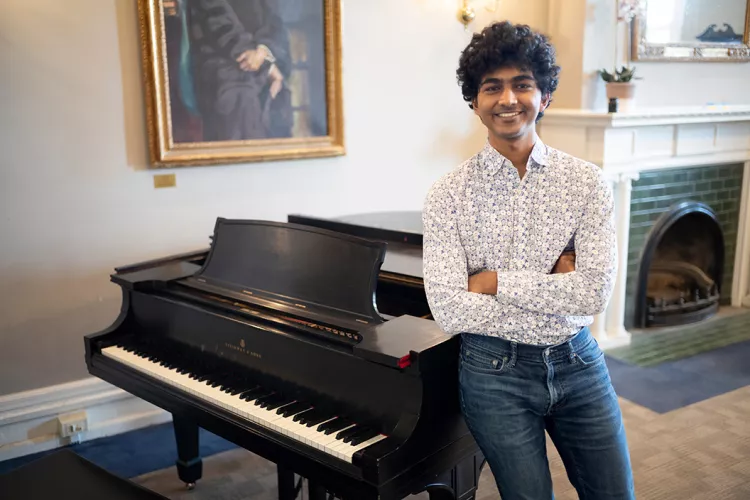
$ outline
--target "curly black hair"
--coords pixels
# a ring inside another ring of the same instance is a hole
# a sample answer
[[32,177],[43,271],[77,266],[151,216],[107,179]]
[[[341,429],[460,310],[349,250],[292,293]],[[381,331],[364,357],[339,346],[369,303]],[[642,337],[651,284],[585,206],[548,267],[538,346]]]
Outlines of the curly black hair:
[[[474,34],[469,44],[461,54],[457,71],[457,79],[462,90],[463,98],[473,110],[472,102],[477,96],[482,78],[488,73],[507,66],[512,66],[531,71],[543,95],[551,96],[558,87],[560,67],[556,65],[554,48],[546,35],[534,31],[527,25],[515,25],[508,21],[492,23],[479,33]],[[544,114],[539,113],[537,122]]]

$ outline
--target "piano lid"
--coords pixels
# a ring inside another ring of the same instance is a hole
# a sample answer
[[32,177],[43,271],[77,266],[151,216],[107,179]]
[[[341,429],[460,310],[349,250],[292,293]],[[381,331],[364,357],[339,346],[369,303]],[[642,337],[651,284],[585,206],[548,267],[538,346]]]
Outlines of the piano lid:
[[287,215],[289,222],[323,228],[372,240],[388,242],[387,252],[381,270],[387,272],[423,279],[422,260],[423,226],[420,211],[402,211],[400,212],[381,212],[357,214],[327,219],[296,214]]
[[279,222],[217,218],[212,245],[203,267],[192,278],[199,282],[245,294],[257,292],[280,302],[304,307],[310,305],[317,309],[335,310],[380,320],[374,304],[377,279],[385,254],[385,244],[313,227]]
[[372,240],[394,242],[422,247],[423,238],[422,211],[394,211],[392,212],[378,212],[348,215],[328,219],[295,214],[288,215],[288,222],[308,225],[346,233]]

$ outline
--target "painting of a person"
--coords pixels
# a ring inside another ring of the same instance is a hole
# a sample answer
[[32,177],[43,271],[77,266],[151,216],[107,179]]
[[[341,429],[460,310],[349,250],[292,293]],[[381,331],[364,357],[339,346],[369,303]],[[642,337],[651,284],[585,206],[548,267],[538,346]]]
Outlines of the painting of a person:
[[172,76],[181,104],[189,113],[200,117],[203,141],[226,141],[290,137],[292,133],[292,114],[291,93],[287,84],[291,69],[289,36],[278,10],[278,2],[274,0],[177,0],[180,29],[178,64],[172,64],[178,74]]

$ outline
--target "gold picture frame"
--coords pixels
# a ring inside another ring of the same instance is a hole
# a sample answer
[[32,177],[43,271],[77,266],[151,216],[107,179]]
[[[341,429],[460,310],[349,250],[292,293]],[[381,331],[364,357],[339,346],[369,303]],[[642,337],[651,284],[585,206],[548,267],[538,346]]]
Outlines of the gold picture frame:
[[[138,0],[147,124],[151,167],[157,168],[255,162],[345,155],[342,87],[341,0],[304,0],[300,2],[279,0],[279,5],[292,5],[296,8],[267,7],[275,4],[256,0]],[[262,12],[256,9],[270,9],[274,12]]]

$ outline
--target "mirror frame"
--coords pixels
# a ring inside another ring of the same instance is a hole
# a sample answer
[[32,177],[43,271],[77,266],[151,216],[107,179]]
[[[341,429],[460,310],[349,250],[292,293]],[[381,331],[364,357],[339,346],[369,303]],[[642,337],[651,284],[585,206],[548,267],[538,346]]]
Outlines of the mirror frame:
[[747,0],[743,39],[743,44],[699,42],[685,42],[658,44],[646,42],[647,24],[645,16],[638,16],[633,19],[631,37],[633,61],[724,62],[750,62],[750,0]]

